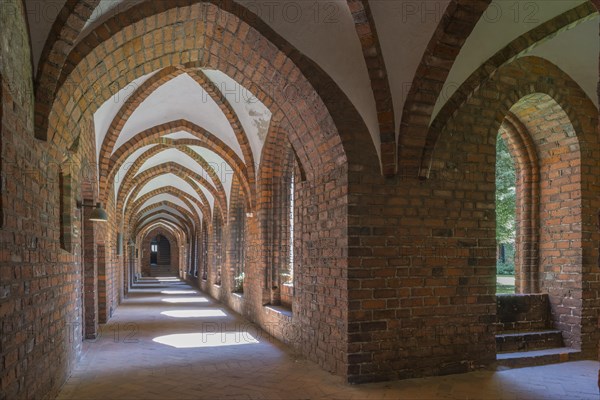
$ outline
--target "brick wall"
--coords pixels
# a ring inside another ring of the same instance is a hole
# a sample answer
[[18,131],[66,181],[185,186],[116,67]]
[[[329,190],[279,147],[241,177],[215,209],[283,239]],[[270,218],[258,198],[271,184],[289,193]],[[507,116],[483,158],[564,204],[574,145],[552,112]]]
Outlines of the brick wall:
[[[541,179],[540,256],[538,283],[542,292],[548,293],[556,325],[574,348],[582,348],[584,356],[596,355],[598,306],[596,291],[598,276],[592,268],[598,255],[597,228],[590,222],[599,205],[593,188],[598,179],[597,110],[567,76],[545,60],[527,57],[517,60],[502,68],[479,88],[444,127],[437,141],[428,180],[422,181],[406,176],[386,180],[363,172],[350,177],[349,308],[349,380],[358,382],[462,372],[495,362],[495,309],[495,141],[502,122],[510,110],[516,113],[528,127],[534,143],[537,137]],[[546,93],[555,100],[550,114],[543,100],[533,107],[526,101],[532,93]],[[583,298],[587,301],[581,318],[575,310],[581,308]],[[541,133],[550,141],[540,141]]]
[[[76,209],[76,200],[82,200],[94,205],[97,198],[95,151],[93,126],[88,119],[79,120],[70,137],[50,136],[47,141],[34,140],[33,121],[33,84],[29,40],[21,1],[6,0],[2,4],[0,34],[11,45],[0,48],[2,127],[1,131],[2,213],[0,284],[0,321],[2,332],[0,385],[2,394],[8,398],[36,398],[53,397],[68,375],[80,353],[83,337],[95,338],[99,322],[106,321],[118,303],[123,282],[116,268],[120,261],[114,252],[114,225],[81,224],[81,216],[89,216],[90,208]],[[114,205],[108,205],[109,215],[114,212]],[[105,257],[96,259],[99,250]]]
[[532,138],[539,157],[540,189],[539,261],[537,272],[539,291],[550,294],[555,327],[562,331],[565,343],[576,348],[581,348],[581,317],[578,311],[582,306],[583,248],[582,244],[583,234],[581,183],[586,178],[582,176],[582,156],[578,136],[585,140],[582,132],[577,133],[570,120],[559,104],[547,95],[535,94],[522,100],[512,110],[523,123]]
[[497,313],[496,320],[498,333],[507,332],[538,331],[552,329],[553,325],[551,314],[549,298],[547,294],[536,294],[514,295],[511,294],[507,295],[497,295]]
[[[214,219],[204,218],[202,232],[191,232],[191,220],[198,227],[201,222],[186,214],[177,230],[177,264],[188,269],[191,251],[182,233],[207,235],[200,252],[206,251],[207,279],[198,278],[202,287],[326,369],[358,382],[468,371],[495,361],[495,287],[494,154],[495,138],[512,106],[531,93],[546,93],[565,111],[554,121],[546,120],[549,114],[513,109],[540,150],[541,197],[549,206],[540,217],[544,259],[539,279],[534,273],[522,287],[539,282],[540,290],[547,291],[559,326],[570,343],[588,353],[596,350],[598,309],[597,244],[600,240],[595,219],[600,205],[596,190],[598,176],[597,111],[566,76],[542,59],[522,58],[504,67],[478,89],[439,132],[428,180],[418,180],[415,173],[384,179],[367,129],[346,97],[319,68],[258,21],[253,28],[235,16],[238,7],[225,2],[232,14],[211,12],[205,25],[187,22],[183,31],[180,15],[198,15],[206,11],[198,4],[169,13],[173,3],[142,4],[135,9],[135,16],[159,14],[151,29],[143,22],[111,21],[111,30],[121,33],[104,42],[100,34],[80,43],[66,64],[55,104],[49,115],[48,143],[33,140],[31,80],[28,44],[2,53],[2,165],[2,257],[0,299],[3,332],[16,332],[2,337],[0,384],[9,397],[39,397],[43,392],[52,394],[65,378],[80,349],[82,333],[76,330],[86,321],[86,332],[110,317],[122,294],[124,258],[115,254],[117,228],[134,233],[141,223],[129,207],[123,220],[118,220],[126,199],[120,194],[115,203],[110,183],[102,193],[111,222],[95,226],[72,219],[73,254],[61,250],[60,167],[67,156],[74,172],[95,163],[94,137],[89,118],[112,94],[108,89],[160,68],[184,65],[218,69],[254,90],[274,114],[257,183],[251,173],[243,183],[254,216],[246,219],[246,277],[243,297],[231,293],[233,257],[223,259],[231,233],[223,205],[215,207]],[[272,273],[284,252],[275,246],[286,243],[283,233],[272,229],[285,223],[271,206],[284,204],[285,162],[291,148],[301,180],[297,181],[295,230],[296,244],[295,293],[291,314],[267,306],[278,302]],[[80,199],[97,201],[99,183],[75,173],[71,184]],[[147,56],[125,64],[132,42],[152,44],[158,30],[173,41],[147,50]],[[25,39],[23,16],[1,22],[0,31]],[[137,143],[146,143],[187,124],[177,123],[142,135]],[[137,239],[137,271],[144,267],[143,254],[145,231]],[[156,169],[126,183],[132,185],[166,172]],[[553,146],[544,142],[536,126],[552,130]],[[284,94],[289,83],[299,90],[293,103]],[[532,205],[523,200],[522,221],[534,221],[523,210]],[[400,149],[400,155],[412,154],[415,145]],[[574,236],[557,235],[556,229],[564,229]],[[72,204],[61,208],[78,215]],[[565,130],[566,114],[573,130]],[[164,168],[185,176],[172,165]],[[237,63],[230,63],[241,53],[245,56]],[[289,142],[286,152],[276,145]],[[410,136],[399,142],[410,145]]]
[[0,349],[0,390],[2,398],[39,398],[53,395],[67,376],[81,347],[81,276],[80,269],[81,255],[76,250],[71,254],[60,249],[60,201],[59,174],[66,149],[33,139],[33,87],[29,40],[21,1],[3,0],[0,16],[0,35],[8,45],[0,47],[1,182],[2,216],[0,235],[0,329],[2,333]]
[[[12,37],[10,46],[2,56],[2,69],[9,79],[2,81],[2,170],[3,176],[2,199],[4,222],[2,232],[3,259],[1,268],[3,293],[2,304],[2,372],[0,376],[2,392],[10,398],[39,398],[53,395],[69,373],[80,352],[83,336],[94,337],[100,317],[98,299],[102,299],[101,305],[115,303],[114,271],[110,262],[103,263],[109,278],[101,291],[97,291],[97,264],[88,262],[97,254],[94,242],[101,237],[92,225],[81,226],[81,211],[76,208],[76,200],[94,199],[94,173],[89,174],[88,167],[95,168],[95,141],[89,121],[80,121],[81,129],[69,140],[52,140],[45,142],[34,139],[33,124],[33,86],[27,33],[20,2],[9,1],[2,4],[2,19],[0,36],[4,38]],[[83,215],[90,215],[86,207]]]

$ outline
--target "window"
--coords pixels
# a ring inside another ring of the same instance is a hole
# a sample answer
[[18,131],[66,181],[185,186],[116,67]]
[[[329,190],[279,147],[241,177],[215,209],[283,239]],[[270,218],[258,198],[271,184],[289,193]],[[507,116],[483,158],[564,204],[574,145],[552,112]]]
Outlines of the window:
[[[2,126],[4,121],[3,114],[3,82],[1,74],[0,77],[0,154],[3,154],[2,147],[2,141],[4,136],[3,134],[3,130]],[[0,157],[0,191],[5,191],[6,180],[2,166],[2,157]],[[0,196],[0,227],[2,227],[4,223],[3,202],[2,198],[5,196]]]
[[59,175],[60,209],[60,245],[62,249],[70,252],[73,250],[72,243],[72,211],[71,207],[72,201],[72,180],[71,175],[65,172],[61,171]]
[[199,241],[198,236],[194,236],[194,248],[192,266],[193,264],[193,275],[194,277],[198,277],[198,267],[199,247]]
[[232,253],[233,257],[233,291],[239,293],[243,293],[243,288],[245,275],[244,271],[245,263],[245,210],[244,205],[236,207],[234,226],[234,249]]
[[203,225],[202,240],[202,280],[207,280],[208,278],[208,246],[209,242],[208,237],[208,231],[206,225]]
[[279,271],[279,291],[276,295],[279,299],[275,298],[279,305],[292,309],[294,290],[294,250],[295,206],[295,179],[294,166],[292,165],[287,176],[283,181],[282,192],[282,197],[283,203],[280,208],[280,216],[282,224],[280,235],[282,245],[280,253],[277,260]]
[[214,284],[220,286],[222,282],[221,281],[221,271],[223,259],[223,233],[222,220],[218,212],[215,212],[214,222],[213,226],[214,232],[214,239],[213,243],[214,253],[215,279]]
[[506,142],[501,135],[498,135],[496,149],[496,229],[497,251],[497,293],[515,293],[515,255],[516,249],[515,242],[517,225],[516,222],[516,178],[515,165]]
[[294,203],[295,178],[293,170],[290,179],[289,200],[289,222],[288,251],[288,256],[287,275],[287,279],[282,283],[287,284],[293,284],[294,268]]
[[302,197],[298,195],[303,193],[302,183],[305,179],[302,168],[290,145],[286,159],[279,160],[279,166],[281,173],[274,177],[270,194],[272,200],[269,205],[268,221],[265,233],[268,241],[267,250],[265,251],[266,271],[270,285],[269,290],[264,292],[264,303],[285,308],[291,311],[295,294],[294,286],[298,270],[295,266],[299,257],[298,249],[293,245],[296,239],[298,227],[302,225],[302,213],[297,213],[295,208],[302,205]]

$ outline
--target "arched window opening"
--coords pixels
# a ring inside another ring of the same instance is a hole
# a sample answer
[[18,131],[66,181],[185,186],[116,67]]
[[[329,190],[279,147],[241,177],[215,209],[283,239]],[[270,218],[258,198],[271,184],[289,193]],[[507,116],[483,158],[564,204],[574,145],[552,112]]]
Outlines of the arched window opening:
[[282,200],[283,200],[281,209],[280,207],[282,226],[280,234],[281,238],[279,271],[280,293],[280,304],[285,307],[292,309],[294,290],[294,220],[295,214],[294,210],[295,206],[295,163],[292,158],[291,164],[287,174],[283,180]]
[[[2,150],[3,146],[3,140],[4,138],[2,121],[4,121],[3,114],[3,79],[1,74],[0,76],[0,154],[3,154]],[[0,196],[0,227],[4,227],[3,199],[4,196]],[[4,186],[5,172],[3,169],[2,161],[2,157],[0,157],[0,183]]]
[[515,293],[515,256],[516,248],[515,243],[517,227],[516,218],[516,180],[515,163],[509,151],[508,145],[500,133],[497,138],[496,153],[496,227],[497,253],[496,263],[497,273],[497,293]]
[[243,293],[245,273],[244,269],[245,265],[245,249],[246,245],[245,234],[246,225],[245,216],[245,208],[243,204],[240,204],[235,211],[235,219],[233,227],[233,244],[234,246],[232,254],[233,260],[232,266],[233,272],[233,292],[239,293]]
[[296,270],[294,266],[297,255],[294,248],[294,243],[297,230],[297,223],[298,215],[296,211],[299,188],[298,182],[304,180],[303,170],[292,148],[288,143],[287,154],[278,160],[278,174],[272,177],[272,192],[268,220],[265,233],[269,241],[269,248],[267,261],[268,265],[268,270],[271,286],[265,303],[291,309],[294,295],[294,283]]
[[213,256],[214,264],[214,284],[220,286],[222,283],[222,273],[223,251],[223,230],[222,221],[220,216],[218,212],[215,212],[213,227],[214,231],[213,238],[213,244],[214,252]]
[[73,249],[73,238],[72,231],[73,227],[72,225],[73,221],[72,212],[72,184],[73,186],[72,177],[69,171],[63,171],[61,170],[59,174],[60,208],[60,248],[71,253]]
[[287,252],[288,258],[286,267],[282,273],[282,278],[283,284],[289,285],[293,285],[294,279],[294,214],[295,216],[294,207],[295,175],[293,169],[291,172],[288,197],[289,195],[288,220],[288,235]]
[[205,281],[208,279],[208,249],[209,243],[207,226],[203,224],[202,237],[202,280]]
[[[522,98],[509,110],[499,130],[514,160],[515,168],[515,279],[515,292],[526,296],[498,297],[498,315],[503,334],[533,328],[542,331],[550,327],[561,331],[562,340],[555,345],[578,348],[581,342],[581,318],[578,313],[582,306],[582,299],[577,294],[581,289],[581,282],[574,278],[582,271],[583,250],[580,246],[586,233],[583,225],[581,207],[585,204],[582,187],[581,152],[578,137],[581,126],[575,125],[566,112],[552,97],[542,93],[533,93]],[[502,145],[500,138],[497,145],[499,152]],[[497,212],[501,208],[497,198]],[[533,307],[534,304],[544,304],[540,307]],[[515,309],[515,302],[521,305]],[[498,164],[497,173],[502,168]]]
[[198,277],[198,270],[199,246],[199,240],[198,235],[194,235],[194,249],[192,265],[193,265],[193,274],[191,274],[195,277]]

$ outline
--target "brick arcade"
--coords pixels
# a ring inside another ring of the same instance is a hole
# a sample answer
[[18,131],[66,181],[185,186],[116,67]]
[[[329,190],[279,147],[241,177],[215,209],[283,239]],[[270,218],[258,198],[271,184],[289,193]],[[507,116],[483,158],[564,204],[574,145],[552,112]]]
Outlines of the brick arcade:
[[[564,349],[543,360],[511,359],[510,366],[570,360],[598,360],[600,301],[600,142],[598,132],[598,1],[571,1],[568,7],[535,0],[535,22],[523,15],[491,19],[490,7],[505,7],[491,0],[443,0],[424,14],[413,6],[398,25],[392,18],[404,8],[380,1],[331,1],[319,16],[334,18],[334,24],[316,20],[303,2],[293,4],[305,11],[299,22],[276,11],[272,18],[242,1],[124,1],[76,0],[51,2],[56,6],[43,12],[45,2],[5,0],[0,5],[0,171],[2,175],[0,205],[0,398],[53,398],[79,361],[85,341],[97,337],[139,277],[151,276],[151,243],[158,235],[168,242],[169,271],[231,308],[309,360],[352,384],[468,372],[497,364],[501,345],[509,352],[533,345]],[[498,134],[507,142],[517,170],[516,249],[516,296],[496,296],[495,148]],[[552,336],[508,343],[511,332],[552,330]],[[89,221],[96,202],[109,214],[107,223]],[[479,42],[499,28],[505,25],[486,45]]]

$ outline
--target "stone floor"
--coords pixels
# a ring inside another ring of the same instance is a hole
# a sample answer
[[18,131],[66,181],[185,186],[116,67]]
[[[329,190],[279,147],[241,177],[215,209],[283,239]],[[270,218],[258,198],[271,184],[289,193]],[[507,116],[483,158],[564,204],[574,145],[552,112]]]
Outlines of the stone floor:
[[82,360],[59,394],[60,399],[352,399],[598,399],[597,375],[599,362],[586,361],[501,371],[481,371],[467,374],[353,386],[345,384],[343,380],[324,371],[314,364],[296,357],[289,349],[264,334],[254,326],[188,285],[173,278],[146,279],[117,310],[109,324],[102,326],[101,335],[96,341],[88,343]]

